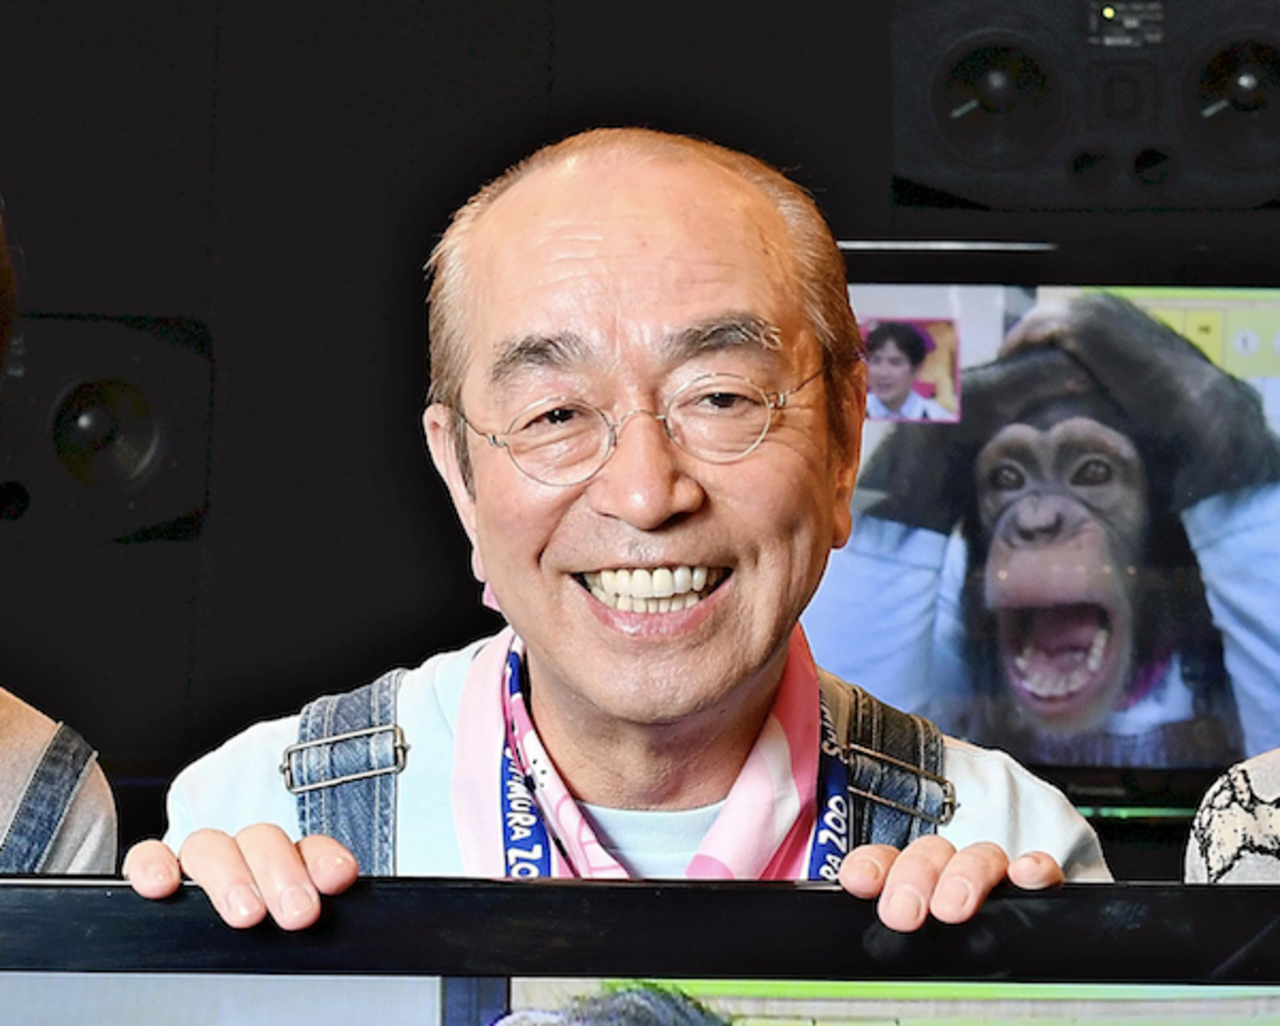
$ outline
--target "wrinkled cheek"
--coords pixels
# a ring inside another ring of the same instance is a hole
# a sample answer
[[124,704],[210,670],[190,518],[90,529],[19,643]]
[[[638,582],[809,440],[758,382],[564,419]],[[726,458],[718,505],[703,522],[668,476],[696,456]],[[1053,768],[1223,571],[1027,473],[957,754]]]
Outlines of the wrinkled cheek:
[[477,524],[478,543],[473,553],[473,565],[478,577],[487,583],[486,597],[492,597],[515,627],[535,612],[547,588],[543,567],[545,557],[563,513],[559,508],[534,502],[508,483],[505,492],[489,493],[491,499],[496,493],[500,498],[485,503],[478,509]]
[[503,517],[494,515],[491,510],[477,516],[477,542],[473,549],[472,564],[477,578],[488,585],[486,592],[496,594],[500,602],[513,591],[512,580],[518,568],[514,554],[519,548],[512,544],[519,541],[514,526]]
[[830,538],[833,528],[830,518],[811,508],[809,518],[798,517],[787,525],[788,544],[785,548],[785,564],[777,567],[776,576],[779,580],[778,591],[773,597],[773,601],[795,607],[796,616],[812,595],[825,566],[829,546],[819,540]]

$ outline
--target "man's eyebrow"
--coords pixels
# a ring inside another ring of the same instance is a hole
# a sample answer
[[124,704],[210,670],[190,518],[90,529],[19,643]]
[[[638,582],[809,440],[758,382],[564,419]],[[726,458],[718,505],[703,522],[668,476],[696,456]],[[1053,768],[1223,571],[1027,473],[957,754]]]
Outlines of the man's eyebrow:
[[689,359],[709,353],[732,349],[753,349],[778,352],[782,347],[782,331],[777,326],[754,314],[746,313],[733,313],[718,316],[675,332],[664,340],[664,348],[670,357],[680,360]]
[[[782,333],[778,327],[754,314],[732,313],[718,316],[676,331],[663,339],[662,347],[669,361],[680,362],[713,352],[742,348],[776,352],[782,348]],[[581,336],[567,331],[549,335],[533,334],[514,338],[503,344],[488,374],[489,386],[500,386],[532,368],[566,368],[587,365],[598,360],[598,356]]]
[[532,368],[564,368],[589,362],[593,359],[590,349],[582,338],[573,332],[564,332],[551,335],[528,335],[513,339],[501,346],[498,356],[489,370],[488,379],[491,386],[500,385],[518,377],[520,373]]

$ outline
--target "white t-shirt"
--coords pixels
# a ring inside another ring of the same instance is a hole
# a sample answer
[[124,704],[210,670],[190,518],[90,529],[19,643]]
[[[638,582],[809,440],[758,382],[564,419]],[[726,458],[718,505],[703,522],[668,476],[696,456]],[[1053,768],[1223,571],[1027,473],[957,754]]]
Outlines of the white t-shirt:
[[948,410],[935,401],[925,398],[915,391],[910,391],[900,408],[896,410],[891,409],[873,393],[868,393],[866,415],[873,419],[908,420],[920,420],[953,422],[958,419],[956,414]]

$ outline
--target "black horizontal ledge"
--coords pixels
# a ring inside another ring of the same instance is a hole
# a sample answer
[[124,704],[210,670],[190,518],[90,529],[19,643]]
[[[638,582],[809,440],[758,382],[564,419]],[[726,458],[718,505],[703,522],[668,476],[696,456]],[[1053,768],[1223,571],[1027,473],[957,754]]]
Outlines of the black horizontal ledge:
[[327,900],[321,921],[310,930],[289,934],[269,924],[238,932],[220,923],[204,895],[190,885],[164,902],[145,901],[117,881],[0,881],[0,970],[404,974],[456,976],[569,976],[1052,982],[1280,983],[1280,887],[1184,887],[1166,884],[1072,885],[1038,894],[1003,889],[991,898],[971,923],[953,927],[933,922],[917,934],[898,935],[879,924],[872,905],[825,886],[733,883],[539,883],[400,878],[360,880],[349,894]]

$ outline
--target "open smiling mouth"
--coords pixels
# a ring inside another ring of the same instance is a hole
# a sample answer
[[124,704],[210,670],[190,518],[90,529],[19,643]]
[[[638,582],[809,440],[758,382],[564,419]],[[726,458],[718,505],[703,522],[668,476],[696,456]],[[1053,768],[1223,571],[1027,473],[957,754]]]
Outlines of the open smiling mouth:
[[582,573],[576,577],[602,603],[623,612],[666,613],[686,609],[695,605],[710,594],[729,575],[725,568],[683,565],[671,567],[616,569]]
[[1020,697],[1043,713],[1088,693],[1094,693],[1106,685],[1114,671],[1115,660],[1108,646],[1112,636],[1112,617],[1103,606],[1088,603],[1044,607],[1006,608],[999,611],[1004,662],[1011,684]]

